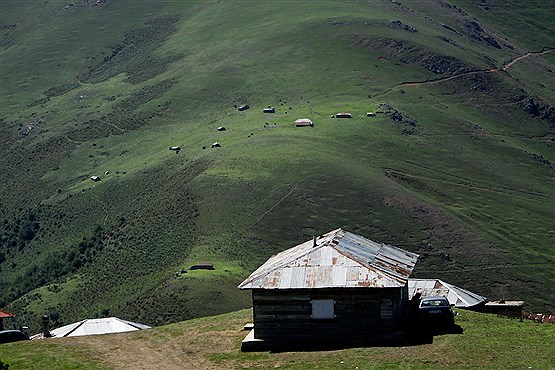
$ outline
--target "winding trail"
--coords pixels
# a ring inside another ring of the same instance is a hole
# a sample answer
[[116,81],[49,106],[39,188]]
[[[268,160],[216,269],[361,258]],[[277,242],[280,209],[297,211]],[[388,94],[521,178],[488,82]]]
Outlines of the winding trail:
[[375,97],[387,94],[394,89],[400,87],[410,87],[430,85],[442,83],[462,77],[470,75],[478,74],[483,73],[493,73],[502,71],[506,72],[510,68],[516,63],[522,60],[533,56],[540,55],[548,53],[555,51],[555,48],[548,47],[544,47],[542,51],[536,52],[529,52],[525,54],[515,58],[504,64],[499,68],[486,69],[463,72],[455,75],[443,78],[432,80],[419,81],[409,82],[402,82],[389,88],[383,92],[371,97]]
[[282,202],[287,198],[298,188],[299,184],[307,179],[308,178],[305,178],[300,180],[292,186],[291,190],[281,198],[270,208],[263,213],[252,225],[250,225],[251,228],[260,222],[265,215],[269,213],[274,209]]

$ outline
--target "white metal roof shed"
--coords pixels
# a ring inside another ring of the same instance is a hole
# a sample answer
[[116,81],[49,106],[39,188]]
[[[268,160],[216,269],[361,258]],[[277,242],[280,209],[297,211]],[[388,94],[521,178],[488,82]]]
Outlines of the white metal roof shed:
[[118,333],[152,328],[149,326],[124,320],[115,317],[108,317],[110,318],[87,319],[49,331],[54,338],[92,335]]
[[482,296],[438,279],[409,279],[408,283],[409,293],[409,298],[412,298],[417,292],[421,293],[422,297],[438,297],[445,296],[451,304],[455,304],[455,307],[464,308],[472,307],[487,301],[487,298]]

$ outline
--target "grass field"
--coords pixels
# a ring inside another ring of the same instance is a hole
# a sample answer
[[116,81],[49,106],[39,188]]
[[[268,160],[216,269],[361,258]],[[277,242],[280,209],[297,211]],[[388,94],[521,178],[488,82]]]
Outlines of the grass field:
[[[249,307],[251,298],[234,287],[272,254],[339,227],[421,254],[414,275],[442,279],[493,299],[525,299],[529,310],[547,312],[555,307],[554,240],[554,53],[532,54],[501,70],[511,60],[550,46],[553,25],[542,2],[503,8],[494,1],[490,11],[463,1],[364,2],[360,1],[284,2],[107,2],[101,6],[52,0],[46,3],[2,1],[0,116],[0,306],[17,313],[19,321],[38,331],[40,315],[49,313],[55,325],[107,314],[157,325]],[[197,262],[214,262],[214,272],[179,273]],[[308,117],[315,122],[315,128],[295,128],[294,119]],[[353,120],[331,118],[340,111],[352,112]],[[512,14],[518,14],[519,33],[511,33]],[[276,106],[276,114],[263,114],[262,107]],[[240,112],[234,106],[248,103],[252,109]],[[182,148],[178,155],[167,149],[176,144]],[[365,114],[378,111],[376,118]]]
[[240,352],[241,342],[247,332],[242,330],[243,325],[252,319],[252,310],[243,310],[222,315],[186,321],[139,332],[97,336],[66,338],[7,344],[0,346],[0,359],[14,368],[41,369],[76,369],[161,368],[217,369],[242,368],[333,369],[343,368],[358,369],[482,368],[497,369],[552,368],[555,363],[553,352],[546,350],[555,344],[555,331],[553,325],[503,318],[492,315],[461,311],[456,321],[463,329],[463,333],[435,336],[432,343],[417,346],[356,348],[343,350],[327,351],[270,353],[272,352],[244,353]]

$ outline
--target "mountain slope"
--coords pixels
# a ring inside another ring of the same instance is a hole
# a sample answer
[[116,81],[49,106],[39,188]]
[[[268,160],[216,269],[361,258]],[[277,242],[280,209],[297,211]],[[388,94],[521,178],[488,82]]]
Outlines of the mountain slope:
[[[271,254],[338,227],[422,254],[414,274],[420,277],[439,277],[491,298],[524,298],[534,310],[552,310],[555,303],[553,264],[554,174],[554,57],[548,44],[553,21],[533,15],[544,10],[540,3],[519,10],[520,22],[533,26],[513,39],[506,29],[511,16],[492,1],[493,14],[465,2],[334,2],[268,2],[220,3],[141,2],[131,4],[109,1],[97,3],[82,0],[71,7],[64,2],[30,3],[2,1],[1,177],[1,306],[7,306],[34,328],[37,317],[47,311],[58,326],[87,316],[113,314],[152,325],[248,307],[251,298],[234,287]],[[179,272],[197,262],[214,262],[216,271]],[[294,119],[312,117],[315,128],[295,128]],[[356,117],[345,121],[330,117],[339,111],[349,111]],[[276,106],[276,114],[262,114],[262,107]],[[252,109],[240,112],[233,106],[247,103]],[[534,37],[543,27],[550,31],[540,38]],[[180,145],[178,155],[167,148]],[[365,117],[370,111],[379,111],[376,117]]]

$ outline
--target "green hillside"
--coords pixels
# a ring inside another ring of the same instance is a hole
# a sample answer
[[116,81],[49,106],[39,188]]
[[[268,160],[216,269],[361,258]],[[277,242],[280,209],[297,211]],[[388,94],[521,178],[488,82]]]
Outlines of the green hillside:
[[[235,286],[270,255],[338,227],[421,254],[414,276],[437,277],[493,299],[525,299],[529,311],[554,311],[555,83],[554,22],[549,5],[541,1],[514,6],[490,0],[479,6],[472,1],[329,1],[261,2],[91,1],[1,1],[0,169],[0,306],[16,313],[20,321],[38,331],[40,315],[48,313],[56,326],[89,317],[113,315],[155,325],[250,307],[250,294],[238,291]],[[213,262],[217,270],[180,272],[198,262]],[[296,128],[296,118],[312,118],[315,127]],[[331,118],[342,111],[352,112],[354,119]],[[268,105],[277,107],[275,115],[261,112]],[[241,104],[249,104],[250,110],[237,111]],[[179,154],[167,149],[179,145]]]
[[217,316],[195,319],[138,332],[10,343],[0,346],[0,360],[10,365],[10,369],[115,369],[130,368],[243,369],[247,368],[264,369],[278,368],[295,369],[411,369],[483,368],[492,369],[552,368],[555,363],[553,351],[546,350],[555,346],[555,326],[511,319],[461,310],[456,322],[463,328],[463,333],[435,336],[432,343],[415,346],[357,348],[329,351],[241,353],[240,349],[242,340],[247,332],[242,330],[243,325],[252,319],[252,310],[243,310]]

